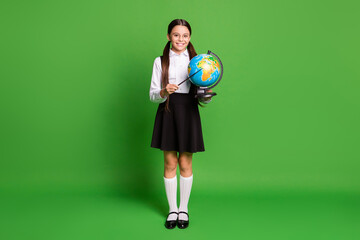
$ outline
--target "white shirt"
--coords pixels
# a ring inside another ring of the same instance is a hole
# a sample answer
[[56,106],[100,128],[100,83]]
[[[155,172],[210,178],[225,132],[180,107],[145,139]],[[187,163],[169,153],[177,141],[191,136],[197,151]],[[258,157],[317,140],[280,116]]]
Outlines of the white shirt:
[[[170,62],[169,67],[169,84],[178,84],[185,80],[188,76],[188,65],[190,61],[189,58],[189,54],[187,49],[179,54],[175,53],[174,51],[170,49],[169,58]],[[161,76],[162,70],[160,57],[157,57],[154,61],[150,89],[150,101],[157,103],[161,103],[166,101],[167,97],[163,98],[159,95],[162,88],[161,85]],[[179,93],[189,93],[190,88],[192,83],[188,80],[180,85],[178,89],[174,92]],[[211,101],[203,101],[200,99],[200,102],[207,103]]]

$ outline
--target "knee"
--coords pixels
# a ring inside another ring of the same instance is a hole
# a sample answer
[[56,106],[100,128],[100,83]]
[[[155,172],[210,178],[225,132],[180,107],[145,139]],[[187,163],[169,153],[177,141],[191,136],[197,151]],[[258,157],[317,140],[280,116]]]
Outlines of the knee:
[[188,172],[192,170],[192,166],[189,164],[180,164],[180,171],[183,172]]
[[171,153],[167,152],[165,155],[165,160],[164,158],[165,162],[164,160],[165,170],[168,171],[176,171],[177,167],[178,161],[176,153]]
[[176,171],[177,167],[177,164],[171,163],[166,163],[165,166],[165,170],[170,172],[175,171]]
[[191,159],[187,158],[181,158],[180,157],[179,162],[180,171],[185,172],[191,171],[192,169],[192,159],[190,158]]

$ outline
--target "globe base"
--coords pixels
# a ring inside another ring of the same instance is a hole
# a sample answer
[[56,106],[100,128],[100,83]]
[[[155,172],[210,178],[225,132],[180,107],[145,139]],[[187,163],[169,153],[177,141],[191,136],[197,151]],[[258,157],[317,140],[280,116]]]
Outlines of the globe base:
[[205,98],[212,97],[216,95],[218,95],[214,92],[207,92],[208,88],[204,87],[206,88],[202,87],[198,87],[197,90],[197,92],[195,96],[197,98]]

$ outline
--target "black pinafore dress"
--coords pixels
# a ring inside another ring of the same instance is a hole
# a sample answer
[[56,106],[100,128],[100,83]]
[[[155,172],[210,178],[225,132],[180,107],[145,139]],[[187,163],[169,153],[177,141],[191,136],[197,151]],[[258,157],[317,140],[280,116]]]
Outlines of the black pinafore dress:
[[189,153],[201,152],[205,151],[202,132],[201,123],[197,100],[194,96],[194,91],[195,85],[191,84],[190,90],[188,94],[182,93],[175,93],[168,95],[170,112],[165,110],[166,101],[159,104],[156,114],[152,138],[151,147],[160,149],[164,151],[191,152]]

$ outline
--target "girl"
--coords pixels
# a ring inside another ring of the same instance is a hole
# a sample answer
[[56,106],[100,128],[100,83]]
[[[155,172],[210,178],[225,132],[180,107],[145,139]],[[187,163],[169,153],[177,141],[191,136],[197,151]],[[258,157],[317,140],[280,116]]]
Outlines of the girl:
[[[161,149],[164,154],[164,175],[165,189],[169,205],[169,213],[165,222],[165,227],[171,229],[177,226],[182,229],[189,226],[188,203],[193,180],[192,165],[192,153],[205,151],[203,140],[200,117],[198,108],[199,102],[206,103],[210,102],[212,98],[205,98],[201,99],[195,98],[196,86],[189,81],[184,82],[181,86],[176,85],[188,77],[187,67],[190,60],[197,54],[193,46],[190,41],[191,37],[191,28],[188,22],[183,19],[175,19],[168,26],[167,43],[163,51],[163,56],[156,58],[154,62],[150,90],[150,100],[159,104],[156,115],[152,138],[151,147]],[[178,209],[177,205],[177,180],[176,173],[178,162],[180,169],[180,205]]]

